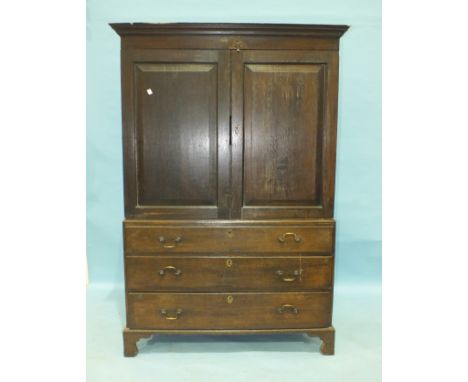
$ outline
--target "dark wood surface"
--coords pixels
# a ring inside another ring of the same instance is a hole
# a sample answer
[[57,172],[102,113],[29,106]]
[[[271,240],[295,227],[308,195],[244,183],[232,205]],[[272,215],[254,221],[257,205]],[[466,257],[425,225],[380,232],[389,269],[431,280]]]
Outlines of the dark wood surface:
[[[319,200],[320,172],[316,170],[320,163],[319,140],[319,127],[321,122],[323,75],[322,65],[305,65],[267,64],[245,64],[244,91],[245,150],[244,155],[244,205],[317,205]],[[273,61],[275,55],[271,55]]]
[[335,330],[333,326],[321,328],[279,329],[239,329],[217,330],[213,329],[191,330],[175,330],[157,329],[147,330],[125,328],[123,331],[124,353],[125,357],[135,357],[138,353],[139,347],[138,342],[143,339],[148,339],[156,335],[162,334],[181,335],[220,335],[224,336],[229,335],[259,335],[285,333],[305,333],[312,337],[319,337],[322,341],[320,348],[320,352],[324,355],[334,355],[334,350]]
[[[137,329],[203,329],[207,328],[214,329],[270,329],[316,327],[325,327],[330,326],[331,292],[257,293],[242,293],[238,292],[226,293],[138,293],[130,292],[127,297],[128,301],[127,322],[129,327]],[[160,310],[165,310],[167,314],[162,314]],[[279,311],[283,308],[283,314]]]
[[273,219],[333,217],[335,163],[338,56],[337,51],[291,50],[137,49],[122,49],[122,82],[125,164],[125,190],[126,214],[127,218],[180,219]]
[[138,205],[143,206],[166,205],[216,205],[217,197],[216,171],[217,157],[217,69],[216,64],[166,63],[156,64],[137,64],[135,68],[136,92],[138,155],[137,161],[138,165]]
[[344,25],[315,25],[293,24],[250,24],[210,23],[204,24],[198,23],[153,24],[141,23],[115,23],[110,25],[122,38],[122,47],[126,49],[140,48],[159,49],[251,49],[298,50],[339,50],[339,39],[349,27]]
[[[245,253],[252,252],[281,253],[286,252],[307,254],[316,253],[321,254],[325,253],[332,254],[334,246],[334,226],[318,225],[299,225],[263,226],[259,225],[224,227],[219,226],[211,227],[183,226],[179,227],[169,226],[156,226],[149,224],[137,226],[127,226],[124,233],[125,237],[125,251],[130,254],[175,253]],[[284,238],[284,242],[279,241]]]
[[121,36],[136,35],[150,35],[152,36],[160,34],[165,35],[169,34],[192,35],[253,35],[257,36],[259,35],[280,37],[285,36],[292,36],[296,38],[302,36],[311,37],[315,36],[322,37],[328,37],[338,39],[348,30],[349,26],[343,25],[311,24],[280,24],[258,23],[142,23],[136,22],[134,23],[113,23],[109,25]]
[[169,256],[130,256],[126,258],[127,280],[127,287],[129,291],[209,291],[213,290],[222,291],[293,291],[326,290],[331,288],[332,277],[333,257],[297,257],[289,256],[285,257],[221,256]]
[[[259,206],[270,207],[270,212],[277,216],[278,212],[272,211],[272,207],[281,207],[282,218],[295,217],[293,212],[290,216],[285,216],[287,210],[283,207],[321,206],[320,173],[322,137],[321,129],[323,122],[322,114],[323,108],[324,65],[320,63],[309,63],[314,59],[320,62],[324,59],[311,53],[306,61],[304,53],[290,52],[286,55],[282,52],[251,51],[241,53],[242,67],[244,71],[243,103],[244,135],[244,165],[243,206]],[[256,213],[256,217],[261,217],[261,208]]]
[[122,63],[124,142],[125,198],[126,216],[149,216],[155,218],[198,218],[203,219],[229,217],[224,193],[229,187],[229,65],[229,52],[196,50],[134,50],[127,53],[122,52]]
[[117,23],[110,26],[121,36],[122,96],[125,210],[124,235],[127,323],[124,333],[124,355],[133,356],[138,352],[137,341],[157,333],[190,334],[219,334],[295,332],[299,331],[322,338],[321,354],[333,354],[335,333],[332,325],[335,231],[333,215],[334,199],[338,83],[338,59],[339,39],[349,27],[340,25],[232,24],[173,24]]
[[247,219],[272,219],[333,217],[334,176],[335,169],[330,157],[336,144],[336,122],[332,117],[337,96],[334,84],[337,52],[292,51],[241,51],[236,57],[239,63],[233,67],[244,72],[236,75],[243,86],[236,87],[237,112],[244,125],[243,153],[243,167],[237,169],[243,176],[243,187],[235,190],[243,194],[243,201],[237,206],[242,209],[241,216]]

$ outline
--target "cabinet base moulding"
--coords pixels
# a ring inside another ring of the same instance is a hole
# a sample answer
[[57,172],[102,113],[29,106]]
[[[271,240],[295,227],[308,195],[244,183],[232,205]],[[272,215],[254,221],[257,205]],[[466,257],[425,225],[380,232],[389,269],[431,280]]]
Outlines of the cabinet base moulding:
[[142,339],[149,338],[154,335],[159,334],[184,335],[217,335],[262,334],[272,334],[305,333],[311,337],[319,337],[322,341],[320,352],[324,355],[334,355],[334,349],[335,331],[334,327],[328,327],[326,328],[302,329],[276,329],[254,330],[147,330],[131,329],[125,328],[123,332],[124,350],[124,355],[127,357],[135,357],[138,353],[138,349],[137,342]]

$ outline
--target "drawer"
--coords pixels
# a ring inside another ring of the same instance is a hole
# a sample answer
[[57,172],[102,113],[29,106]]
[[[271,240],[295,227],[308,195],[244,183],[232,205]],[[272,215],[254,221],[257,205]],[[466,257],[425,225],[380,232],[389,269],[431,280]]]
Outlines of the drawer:
[[301,329],[321,327],[327,327],[331,325],[331,305],[332,297],[330,292],[305,292],[301,293],[127,293],[127,319],[128,327],[132,329],[214,329],[281,329],[292,328]]
[[265,290],[278,291],[299,290],[330,289],[332,281],[333,257],[314,256],[304,257],[257,257],[237,256],[233,257],[223,256],[218,257],[212,256],[162,256],[130,256],[126,258],[126,271],[127,291],[198,291],[229,290],[246,291]]
[[127,254],[180,253],[244,253],[257,252],[272,253],[331,254],[334,249],[334,224],[301,225],[253,226],[210,226],[206,227],[190,226],[163,226],[147,224],[133,224],[125,224],[125,250]]

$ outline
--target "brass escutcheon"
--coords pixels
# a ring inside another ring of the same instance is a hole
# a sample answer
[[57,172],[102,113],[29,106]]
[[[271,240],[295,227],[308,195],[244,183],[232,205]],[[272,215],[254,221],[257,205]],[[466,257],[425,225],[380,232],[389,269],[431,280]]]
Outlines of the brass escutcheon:
[[242,45],[241,41],[235,41],[231,44],[230,49],[237,50],[235,51],[240,52],[240,50],[242,46]]
[[226,267],[232,267],[233,261],[231,259],[227,259],[226,262]]
[[232,230],[228,230],[230,231],[227,231],[227,237],[229,238],[233,238],[234,236],[234,234]]
[[232,297],[231,295],[227,297],[227,302],[230,304],[232,304],[233,300],[233,295]]

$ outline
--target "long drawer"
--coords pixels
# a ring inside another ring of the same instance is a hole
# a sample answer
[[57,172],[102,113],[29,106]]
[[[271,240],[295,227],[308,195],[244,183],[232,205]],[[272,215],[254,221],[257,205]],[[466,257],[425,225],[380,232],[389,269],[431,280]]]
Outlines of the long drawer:
[[291,225],[253,225],[231,226],[227,225],[197,226],[185,226],[181,225],[167,226],[160,225],[149,222],[134,222],[126,222],[124,232],[126,254],[186,253],[247,253],[254,252],[275,253],[328,254],[332,253],[334,248],[334,223]]
[[162,329],[166,330],[175,329],[267,329],[304,328],[327,327],[331,325],[331,305],[332,297],[330,292],[313,292],[291,293],[127,293],[127,319],[128,327],[132,329]]
[[162,256],[130,256],[126,258],[126,272],[127,290],[132,291],[220,291],[225,290],[248,291],[263,290],[276,291],[326,289],[330,289],[332,281],[333,257],[316,256],[310,257],[262,257],[238,256],[234,257],[222,256]]

